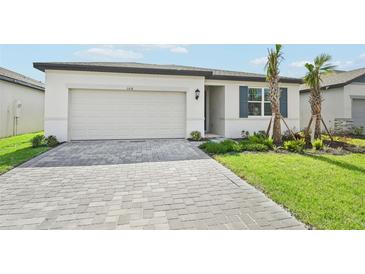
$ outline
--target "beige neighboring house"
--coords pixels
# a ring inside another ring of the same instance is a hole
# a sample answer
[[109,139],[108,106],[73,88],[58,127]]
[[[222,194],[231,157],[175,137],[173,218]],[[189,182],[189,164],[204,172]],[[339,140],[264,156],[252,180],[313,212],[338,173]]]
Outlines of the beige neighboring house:
[[0,138],[43,130],[44,126],[44,85],[43,83],[17,73],[0,67]]
[[[346,120],[353,121],[354,126],[359,127],[365,127],[365,68],[348,71],[336,71],[333,73],[324,77],[322,85],[323,87],[323,93],[322,116],[329,128],[334,129],[335,127],[335,119],[347,121]],[[302,129],[307,126],[311,115],[311,111],[309,101],[309,92],[308,87],[302,84],[300,94],[300,128]]]

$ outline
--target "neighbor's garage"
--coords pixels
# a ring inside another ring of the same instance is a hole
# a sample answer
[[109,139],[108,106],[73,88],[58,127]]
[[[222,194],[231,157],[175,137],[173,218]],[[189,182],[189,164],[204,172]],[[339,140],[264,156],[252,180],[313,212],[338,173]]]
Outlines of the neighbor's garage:
[[358,127],[365,127],[365,99],[353,99],[352,104],[352,118],[354,122],[354,125]]
[[69,139],[74,140],[117,139],[154,138],[185,138],[186,132],[186,92],[152,91],[137,91],[115,90],[93,90],[71,89],[69,92]]

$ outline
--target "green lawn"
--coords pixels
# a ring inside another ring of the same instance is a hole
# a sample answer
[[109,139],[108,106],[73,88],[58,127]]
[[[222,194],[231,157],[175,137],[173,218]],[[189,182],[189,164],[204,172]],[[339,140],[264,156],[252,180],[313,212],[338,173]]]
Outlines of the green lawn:
[[8,171],[18,165],[46,151],[50,148],[44,146],[36,148],[32,148],[30,140],[37,134],[43,134],[43,132],[39,132],[37,133],[33,133],[4,138],[0,140],[0,174],[4,173]]
[[298,219],[319,229],[365,229],[365,154],[350,154],[341,156],[327,155],[319,155],[315,156],[294,154],[260,153],[253,154],[220,155],[214,156],[217,160],[229,168],[239,176],[246,179],[250,183],[261,189],[270,197],[290,210]]

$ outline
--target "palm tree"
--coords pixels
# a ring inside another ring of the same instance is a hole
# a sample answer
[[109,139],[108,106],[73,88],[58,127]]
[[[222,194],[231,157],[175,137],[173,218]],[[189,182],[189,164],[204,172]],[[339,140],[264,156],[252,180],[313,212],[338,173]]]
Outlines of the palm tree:
[[280,44],[276,44],[274,49],[268,49],[267,62],[265,66],[266,74],[266,79],[269,84],[270,92],[269,97],[271,104],[272,113],[274,117],[273,126],[273,132],[272,136],[273,138],[273,142],[277,145],[281,143],[281,125],[280,120],[281,116],[280,109],[280,102],[279,75],[280,73],[279,66],[283,59],[283,55],[281,50],[282,46]]
[[322,76],[326,74],[331,73],[335,67],[329,63],[332,58],[327,54],[321,54],[314,59],[314,64],[306,63],[305,66],[308,71],[305,76],[304,79],[305,84],[310,88],[310,93],[309,102],[311,106],[312,117],[307,128],[307,134],[314,118],[315,120],[315,124],[314,139],[321,139],[321,121],[323,121],[321,115],[322,103],[323,99],[322,97],[321,90]]

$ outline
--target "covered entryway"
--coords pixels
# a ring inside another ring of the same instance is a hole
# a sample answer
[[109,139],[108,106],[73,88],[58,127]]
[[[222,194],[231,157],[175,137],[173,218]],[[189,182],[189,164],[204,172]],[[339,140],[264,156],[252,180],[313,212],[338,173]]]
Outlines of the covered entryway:
[[353,99],[352,102],[352,118],[356,127],[365,127],[365,99]]
[[69,139],[74,140],[111,139],[130,139],[153,138],[186,138],[186,94],[182,92],[152,91],[101,90],[70,90],[69,111]]

